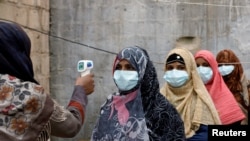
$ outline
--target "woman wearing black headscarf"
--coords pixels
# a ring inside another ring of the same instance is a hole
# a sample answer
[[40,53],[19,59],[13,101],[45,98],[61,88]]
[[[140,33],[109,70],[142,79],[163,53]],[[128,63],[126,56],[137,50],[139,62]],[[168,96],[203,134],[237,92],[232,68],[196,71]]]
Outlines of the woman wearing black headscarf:
[[177,141],[185,140],[184,125],[177,111],[159,92],[159,85],[155,69],[146,51],[139,47],[127,47],[120,51],[115,60],[113,68],[113,78],[115,83],[118,88],[119,92],[116,92],[110,95],[100,109],[100,115],[94,128],[91,140],[96,141],[104,140],[115,141],[121,140],[152,141]]
[[51,135],[61,137],[74,137],[79,131],[84,121],[84,115],[87,102],[87,95],[92,93],[94,89],[93,73],[84,77],[80,77],[76,79],[74,92],[66,109],[61,106],[47,94],[44,91],[43,87],[34,79],[34,75],[32,63],[30,56],[31,44],[29,37],[27,35],[19,25],[13,23],[0,21],[0,141],[45,141],[49,140]]

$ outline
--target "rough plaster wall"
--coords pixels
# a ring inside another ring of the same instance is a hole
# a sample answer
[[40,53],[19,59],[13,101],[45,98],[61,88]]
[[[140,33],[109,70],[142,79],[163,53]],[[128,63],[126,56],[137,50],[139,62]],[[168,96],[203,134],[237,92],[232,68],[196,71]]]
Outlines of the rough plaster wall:
[[[75,138],[69,139],[65,139],[53,138],[53,140],[78,140],[89,139],[101,105],[105,100],[107,95],[117,90],[112,79],[111,72],[114,58],[114,54],[124,47],[134,45],[138,45],[147,49],[158,71],[159,82],[163,85],[163,64],[167,53],[173,47],[173,43],[178,36],[189,35],[200,36],[202,40],[202,49],[207,49],[216,54],[220,49],[229,48],[234,50],[242,62],[249,62],[250,44],[248,35],[250,35],[250,2],[247,0],[100,0],[96,1],[90,0],[76,0],[72,1],[64,0],[51,0],[51,34],[74,42],[71,42],[50,36],[51,58],[51,91],[53,96],[62,104],[66,106],[71,95],[73,88],[75,77],[79,75],[76,70],[76,64],[79,59],[90,59],[94,61],[94,68],[96,89],[94,93],[89,96],[89,101],[87,109],[87,116],[85,120],[85,124],[81,131]],[[249,63],[243,63],[248,78],[250,78],[249,72],[250,68]]]
[[49,31],[49,0],[0,0],[0,20],[5,20],[15,22],[21,25],[26,32],[30,38],[31,42],[31,58],[33,62],[34,76],[37,81],[43,86],[48,93],[50,89],[49,86],[49,78],[50,74],[49,67],[49,39],[48,35]]

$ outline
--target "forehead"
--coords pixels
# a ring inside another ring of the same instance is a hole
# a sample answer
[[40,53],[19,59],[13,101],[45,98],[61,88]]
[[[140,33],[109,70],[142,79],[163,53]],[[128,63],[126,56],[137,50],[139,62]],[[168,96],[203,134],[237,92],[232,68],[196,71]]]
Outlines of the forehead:
[[119,62],[117,63],[121,65],[130,64],[128,60],[124,59],[123,59],[119,61]]
[[173,62],[165,65],[168,66],[177,66],[181,65],[185,66],[185,64],[183,64],[177,61]]
[[200,57],[195,59],[196,63],[209,63],[203,58]]

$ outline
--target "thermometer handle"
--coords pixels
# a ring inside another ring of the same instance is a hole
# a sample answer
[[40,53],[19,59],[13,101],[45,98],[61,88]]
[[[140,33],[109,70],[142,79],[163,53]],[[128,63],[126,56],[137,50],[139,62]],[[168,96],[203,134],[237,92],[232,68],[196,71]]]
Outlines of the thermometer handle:
[[90,73],[90,69],[88,69],[83,72],[81,72],[81,77],[83,77],[88,74]]

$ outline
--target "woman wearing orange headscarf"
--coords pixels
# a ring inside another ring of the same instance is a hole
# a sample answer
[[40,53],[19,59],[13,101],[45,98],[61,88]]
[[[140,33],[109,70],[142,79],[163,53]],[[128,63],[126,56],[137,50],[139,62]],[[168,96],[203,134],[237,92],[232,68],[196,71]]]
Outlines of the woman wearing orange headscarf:
[[249,104],[250,98],[247,86],[247,79],[244,73],[243,67],[239,59],[233,51],[228,49],[224,49],[217,53],[216,59],[219,65],[219,71],[220,71],[224,81],[228,87],[239,104],[242,110],[246,116],[247,118],[240,124],[248,124],[248,120]]

